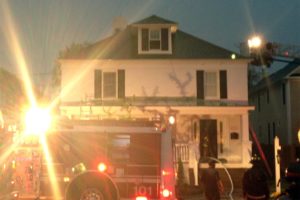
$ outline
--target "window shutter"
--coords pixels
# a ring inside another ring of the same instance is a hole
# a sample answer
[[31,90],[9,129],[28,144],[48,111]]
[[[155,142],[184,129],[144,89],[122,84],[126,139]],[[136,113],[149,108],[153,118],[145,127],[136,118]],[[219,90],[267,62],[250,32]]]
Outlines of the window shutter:
[[225,70],[221,70],[220,73],[220,98],[223,99],[227,99],[227,71]]
[[161,42],[162,42],[161,44],[162,50],[166,50],[167,52],[169,44],[168,41],[169,41],[168,38],[168,29],[166,28],[162,28],[161,31]]
[[197,84],[196,89],[197,87],[197,99],[204,99],[204,72],[201,70],[197,70],[196,74]]
[[149,49],[149,30],[147,29],[142,29],[142,51],[148,51]]
[[125,98],[125,70],[118,70],[118,98]]
[[100,70],[95,70],[94,75],[94,97],[95,99],[103,97],[102,96],[102,71]]

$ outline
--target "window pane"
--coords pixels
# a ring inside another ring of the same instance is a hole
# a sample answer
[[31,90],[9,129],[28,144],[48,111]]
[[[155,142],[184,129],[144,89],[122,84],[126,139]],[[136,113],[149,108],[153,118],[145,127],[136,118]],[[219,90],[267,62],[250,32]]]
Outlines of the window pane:
[[217,76],[216,78],[216,73],[212,72],[207,72],[206,75],[205,79],[206,77],[206,84],[211,85],[216,85],[216,80]]
[[206,96],[211,97],[217,97],[217,90],[215,86],[207,86],[205,91],[206,93],[205,92]]
[[113,135],[110,141],[110,157],[113,161],[118,162],[126,162],[129,160],[130,156],[130,151],[129,153],[130,147],[130,135]]
[[160,40],[160,31],[158,30],[150,30],[150,40]]
[[160,34],[160,30],[150,30],[150,34],[149,41],[150,49],[155,50],[160,49],[161,43]]
[[116,97],[116,73],[114,72],[106,72],[104,73],[103,74],[103,97],[106,98]]
[[205,96],[208,97],[217,97],[218,95],[218,93],[217,88],[218,90],[217,83],[217,73],[215,72],[205,72]]
[[160,41],[150,41],[150,49],[160,49]]

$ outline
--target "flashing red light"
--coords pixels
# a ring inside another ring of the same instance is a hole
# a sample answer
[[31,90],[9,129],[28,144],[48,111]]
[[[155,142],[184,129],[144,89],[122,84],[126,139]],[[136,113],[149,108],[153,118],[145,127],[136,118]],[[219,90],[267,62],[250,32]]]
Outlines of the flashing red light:
[[289,56],[289,52],[287,51],[285,51],[284,54],[285,56]]
[[166,198],[170,197],[171,193],[168,189],[163,189],[162,194],[163,197]]
[[172,174],[168,171],[162,170],[162,175],[165,176]]
[[106,164],[101,162],[100,164],[99,162],[98,169],[100,172],[104,172],[108,169],[107,168]]
[[148,200],[148,198],[144,196],[138,196],[137,195],[136,200]]

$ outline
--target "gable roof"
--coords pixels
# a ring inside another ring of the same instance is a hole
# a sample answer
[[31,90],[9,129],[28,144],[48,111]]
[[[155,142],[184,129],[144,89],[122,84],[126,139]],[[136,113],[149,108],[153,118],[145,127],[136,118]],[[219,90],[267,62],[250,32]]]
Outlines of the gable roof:
[[250,94],[253,94],[261,90],[277,83],[289,77],[299,68],[300,68],[300,59],[295,59],[281,69],[276,72],[275,72],[269,76],[264,78],[260,81],[252,88],[250,88]]
[[141,20],[134,23],[133,22],[133,26],[135,24],[176,24],[178,23],[165,19],[155,15],[153,15],[151,16]]
[[82,48],[76,51],[65,52],[61,59],[165,59],[231,59],[231,55],[235,54],[237,59],[240,58],[246,58],[234,52],[218,46],[201,39],[179,30],[172,34],[172,54],[138,54],[138,38],[136,24],[172,24],[177,23],[153,15],[128,26],[124,30],[120,31],[109,37],[93,44]]

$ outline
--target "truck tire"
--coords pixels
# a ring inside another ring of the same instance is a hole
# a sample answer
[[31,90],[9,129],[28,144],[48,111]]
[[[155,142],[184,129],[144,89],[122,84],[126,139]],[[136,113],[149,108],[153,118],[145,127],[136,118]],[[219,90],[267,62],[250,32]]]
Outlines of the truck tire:
[[117,187],[107,175],[96,171],[91,171],[80,174],[76,177],[75,178],[69,185],[67,188],[66,192],[66,196],[65,200],[117,200],[119,199],[119,195]]

